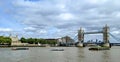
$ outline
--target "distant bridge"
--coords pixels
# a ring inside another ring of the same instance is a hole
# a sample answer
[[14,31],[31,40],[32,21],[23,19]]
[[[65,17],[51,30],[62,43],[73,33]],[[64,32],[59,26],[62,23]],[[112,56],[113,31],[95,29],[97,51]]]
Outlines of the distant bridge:
[[[109,30],[110,30],[109,26],[106,25],[104,26],[102,31],[90,32],[84,32],[84,31],[81,27],[79,31],[78,29],[78,34],[76,35],[74,39],[77,40],[80,45],[78,46],[84,46],[82,45],[84,42],[84,44],[88,44],[90,43],[86,43],[84,41],[84,35],[89,34],[101,34],[99,33],[103,34],[103,42],[102,42],[104,46],[110,47],[110,45],[120,45],[120,43],[110,43],[109,38],[110,36],[114,38],[116,40],[120,42],[120,38],[118,38],[110,33]],[[102,43],[98,43],[96,44],[100,44]]]

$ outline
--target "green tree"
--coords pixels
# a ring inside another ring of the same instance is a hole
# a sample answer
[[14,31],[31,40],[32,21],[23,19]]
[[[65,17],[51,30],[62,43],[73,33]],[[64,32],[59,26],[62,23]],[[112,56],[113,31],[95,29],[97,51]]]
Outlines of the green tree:
[[5,43],[8,43],[10,45],[12,41],[10,37],[5,37]]
[[43,39],[39,40],[41,41],[41,44],[47,44],[47,41]]
[[23,43],[27,43],[26,39],[23,37],[19,40]]
[[0,36],[0,44],[6,44],[10,45],[12,40],[10,39],[12,38]]
[[28,38],[27,41],[30,45],[31,44],[35,43],[35,39],[31,38]]

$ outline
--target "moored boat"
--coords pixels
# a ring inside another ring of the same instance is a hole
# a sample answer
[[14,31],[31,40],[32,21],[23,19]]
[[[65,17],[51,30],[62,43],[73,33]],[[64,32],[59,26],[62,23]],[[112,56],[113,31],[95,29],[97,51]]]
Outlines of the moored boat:
[[12,50],[29,50],[29,48],[12,48]]
[[53,49],[50,51],[64,51],[64,49]]
[[109,50],[111,48],[107,47],[103,47],[98,46],[96,47],[92,47],[88,49],[90,50]]

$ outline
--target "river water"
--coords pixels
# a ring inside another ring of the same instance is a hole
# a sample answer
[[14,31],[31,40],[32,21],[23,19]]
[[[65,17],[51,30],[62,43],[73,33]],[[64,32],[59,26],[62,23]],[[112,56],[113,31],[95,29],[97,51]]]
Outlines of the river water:
[[[89,47],[82,48],[72,47],[29,47],[29,50],[17,50],[15,51],[10,49],[12,48],[0,48],[0,62],[120,62],[120,48],[119,46],[115,46],[113,47],[109,50],[99,51],[89,51],[88,49]],[[64,51],[51,51],[51,49],[55,49],[56,48],[64,49]]]

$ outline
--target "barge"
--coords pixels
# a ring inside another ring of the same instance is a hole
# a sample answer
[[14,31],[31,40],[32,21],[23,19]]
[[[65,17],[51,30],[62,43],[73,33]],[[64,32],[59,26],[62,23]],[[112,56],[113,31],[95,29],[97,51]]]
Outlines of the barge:
[[110,47],[102,47],[98,46],[100,47],[92,47],[88,49],[90,50],[110,50]]
[[12,50],[29,50],[29,48],[12,48]]

